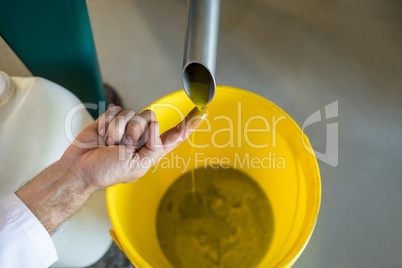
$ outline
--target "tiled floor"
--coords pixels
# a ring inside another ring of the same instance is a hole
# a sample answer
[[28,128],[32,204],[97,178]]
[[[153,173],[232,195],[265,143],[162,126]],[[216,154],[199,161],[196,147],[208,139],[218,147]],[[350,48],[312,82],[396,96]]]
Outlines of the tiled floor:
[[[333,167],[320,161],[323,188],[321,209],[316,229],[307,248],[294,267],[402,267],[402,141],[402,6],[402,2],[397,0],[287,0],[283,1],[267,0],[222,0],[217,73],[217,83],[246,89],[257,93],[274,102],[292,115],[300,125],[316,111],[335,101],[339,100],[339,117],[332,122],[339,122],[339,166]],[[186,0],[119,0],[87,0],[103,78],[118,89],[128,107],[139,111],[157,99],[181,88],[181,70]],[[24,75],[28,73],[2,43],[0,49],[0,68],[12,75]],[[325,122],[309,126],[308,133],[314,147],[321,152],[325,151],[326,133]],[[126,261],[116,255],[115,246],[95,267],[125,267]]]

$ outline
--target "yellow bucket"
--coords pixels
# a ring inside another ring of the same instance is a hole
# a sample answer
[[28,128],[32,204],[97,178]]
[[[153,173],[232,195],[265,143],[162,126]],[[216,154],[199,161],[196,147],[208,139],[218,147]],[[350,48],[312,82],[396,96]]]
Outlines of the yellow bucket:
[[[206,122],[202,123],[196,134],[195,144],[200,148],[195,149],[199,159],[191,161],[189,169],[206,165],[225,165],[241,170],[257,182],[269,198],[273,212],[274,222],[274,232],[270,248],[258,267],[289,267],[296,261],[307,244],[315,225],[320,207],[321,191],[320,174],[315,156],[311,154],[311,146],[307,138],[291,117],[274,104],[262,97],[244,90],[218,85],[213,101],[208,105],[210,113]],[[159,165],[152,168],[144,177],[133,183],[116,185],[108,188],[106,192],[109,215],[114,229],[110,231],[115,242],[136,267],[145,268],[150,267],[157,268],[172,267],[164,255],[159,245],[156,230],[156,218],[159,202],[170,185],[186,171],[176,159],[186,159],[192,157],[191,140],[189,139],[163,158]],[[148,108],[154,110],[160,123],[161,133],[176,125],[194,106],[183,90],[171,94],[157,101]]]

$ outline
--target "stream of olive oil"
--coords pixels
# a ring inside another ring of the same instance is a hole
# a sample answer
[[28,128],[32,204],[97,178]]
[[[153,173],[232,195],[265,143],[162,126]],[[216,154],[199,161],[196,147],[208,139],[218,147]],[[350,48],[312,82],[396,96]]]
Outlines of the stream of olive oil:
[[195,154],[194,150],[195,140],[195,130],[192,134],[191,138],[192,142],[191,149],[192,155],[191,155],[193,162],[194,160],[194,166],[192,170],[191,168],[191,174],[192,186],[191,190],[194,196],[196,191],[195,173]]
[[193,82],[191,82],[189,88],[190,88],[189,93],[190,91],[190,98],[200,111],[208,102],[209,94],[209,85],[205,83]]
[[[209,93],[209,85],[205,83],[197,82],[191,82],[190,85],[189,89],[190,94],[190,98],[199,110],[201,111],[204,106],[208,103]],[[191,171],[192,181],[192,187],[191,191],[195,196],[196,187],[196,183],[195,176],[194,172],[195,166],[194,167]],[[192,141],[191,149],[192,153],[192,160],[195,160],[194,146],[195,138],[195,132],[193,132],[191,137]]]

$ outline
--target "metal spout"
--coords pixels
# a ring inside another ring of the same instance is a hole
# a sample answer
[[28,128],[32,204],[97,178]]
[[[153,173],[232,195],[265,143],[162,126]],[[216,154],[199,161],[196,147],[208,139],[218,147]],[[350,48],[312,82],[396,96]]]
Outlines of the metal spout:
[[220,0],[188,0],[187,18],[184,53],[182,76],[183,84],[185,90],[190,99],[197,105],[201,103],[206,104],[212,100],[215,94],[216,86],[215,73],[219,26]]

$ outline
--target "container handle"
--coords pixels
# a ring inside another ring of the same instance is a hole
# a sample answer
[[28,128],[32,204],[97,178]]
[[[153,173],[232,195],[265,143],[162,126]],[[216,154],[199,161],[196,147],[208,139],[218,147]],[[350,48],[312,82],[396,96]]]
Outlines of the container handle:
[[124,252],[126,254],[123,248],[116,235],[113,229],[110,229],[109,232],[112,238],[120,250]]

